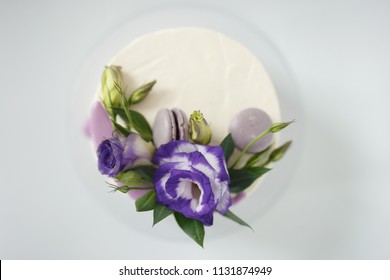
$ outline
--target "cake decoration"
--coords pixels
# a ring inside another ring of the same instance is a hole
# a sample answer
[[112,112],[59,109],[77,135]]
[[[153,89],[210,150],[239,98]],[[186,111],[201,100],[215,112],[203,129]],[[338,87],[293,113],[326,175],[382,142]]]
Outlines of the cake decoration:
[[184,140],[188,141],[189,137],[188,129],[188,120],[186,114],[182,110],[175,108],[171,110],[165,108],[160,110],[157,114],[153,126],[153,142],[157,148],[173,140]]
[[[293,121],[273,123],[267,113],[259,108],[249,108],[238,113],[226,127],[229,132],[219,145],[209,145],[213,135],[212,130],[200,110],[194,110],[188,119],[186,112],[178,108],[160,108],[157,112],[152,127],[141,112],[135,110],[133,106],[149,98],[159,98],[155,96],[148,97],[157,81],[145,83],[128,95],[120,66],[112,65],[105,68],[102,75],[101,98],[92,109],[92,117],[98,120],[99,128],[89,127],[89,134],[97,147],[98,171],[113,181],[107,183],[113,192],[131,193],[137,192],[135,206],[137,211],[153,211],[153,226],[172,214],[181,229],[198,244],[203,247],[205,232],[204,227],[213,225],[214,215],[219,214],[241,225],[251,228],[246,222],[234,214],[230,209],[233,203],[241,198],[246,190],[258,179],[270,170],[269,165],[281,159],[290,146],[291,141],[274,148],[273,135],[288,126]],[[235,150],[237,154],[234,159],[230,160]]]

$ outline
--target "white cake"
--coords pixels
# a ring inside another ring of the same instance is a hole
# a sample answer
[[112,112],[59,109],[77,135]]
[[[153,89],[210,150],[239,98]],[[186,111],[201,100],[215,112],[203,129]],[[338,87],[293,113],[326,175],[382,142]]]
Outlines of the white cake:
[[[141,112],[152,125],[158,111],[162,108],[180,108],[189,116],[194,110],[200,110],[210,125],[213,135],[210,145],[219,145],[228,133],[229,125],[233,117],[242,110],[251,107],[257,107],[267,112],[273,122],[280,122],[280,112],[278,100],[274,87],[268,75],[261,62],[246,48],[238,42],[227,36],[212,30],[201,28],[187,27],[163,30],[143,36],[134,40],[114,57],[108,64],[120,66],[124,81],[126,92],[130,93],[138,87],[153,80],[158,81],[149,96],[139,104],[134,105],[133,109]],[[102,95],[99,85],[98,96]],[[277,135],[275,135],[274,142],[278,141]],[[235,154],[230,160],[234,160]]]

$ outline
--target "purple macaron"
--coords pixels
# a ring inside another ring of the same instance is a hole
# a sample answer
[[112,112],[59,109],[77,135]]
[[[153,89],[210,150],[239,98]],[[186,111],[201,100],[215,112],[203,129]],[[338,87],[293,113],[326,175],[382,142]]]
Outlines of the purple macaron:
[[164,108],[159,111],[156,116],[153,126],[153,141],[156,147],[158,148],[162,145],[175,140],[184,140],[188,141],[189,137],[188,126],[188,119],[186,115],[182,110],[175,108],[171,110]]
[[[229,130],[231,134],[236,147],[240,150],[243,150],[247,144],[257,136],[263,132],[271,127],[272,121],[268,114],[264,111],[260,109],[256,108],[248,108],[238,113],[233,119],[230,125]],[[273,139],[273,134],[267,134],[254,143],[247,151],[249,153],[257,153],[262,151],[266,149],[271,143]]]

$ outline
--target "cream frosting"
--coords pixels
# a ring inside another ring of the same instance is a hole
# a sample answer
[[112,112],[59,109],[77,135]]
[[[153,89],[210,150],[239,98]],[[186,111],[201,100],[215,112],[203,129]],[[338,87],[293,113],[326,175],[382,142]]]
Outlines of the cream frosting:
[[217,146],[228,133],[229,124],[234,116],[243,109],[250,107],[257,107],[266,111],[274,122],[280,121],[280,113],[278,99],[273,85],[261,62],[246,48],[232,38],[212,30],[200,28],[186,27],[187,28],[168,29],[145,35],[133,41],[116,56],[112,60],[110,64],[121,66],[124,80],[128,92],[151,80],[158,80],[149,97],[139,104],[135,105],[134,109],[140,111],[152,125],[159,108],[181,108],[188,116],[195,110],[200,110],[208,121],[213,132],[212,144]]

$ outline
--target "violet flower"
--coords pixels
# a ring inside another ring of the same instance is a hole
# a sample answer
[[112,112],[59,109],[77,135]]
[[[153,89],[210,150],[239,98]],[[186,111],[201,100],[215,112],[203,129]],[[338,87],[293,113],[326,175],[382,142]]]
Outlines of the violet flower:
[[121,136],[108,139],[103,141],[99,146],[97,150],[98,160],[98,169],[102,174],[114,177],[120,173],[138,165],[150,164],[154,150],[154,146],[150,143],[146,142],[136,133],[132,133],[127,137]]
[[170,209],[180,213],[189,218],[197,219],[205,225],[209,226],[213,224],[213,214],[215,210],[222,214],[226,213],[231,205],[231,200],[229,188],[229,181],[230,181],[222,148],[218,146],[206,146],[194,144],[181,140],[173,141],[161,146],[157,151],[152,162],[159,166],[154,175],[154,183],[157,195],[156,202],[166,206]]

